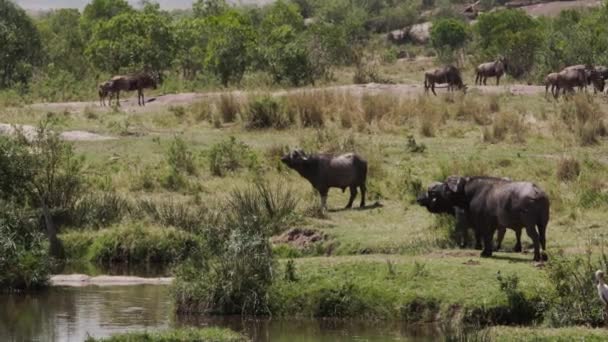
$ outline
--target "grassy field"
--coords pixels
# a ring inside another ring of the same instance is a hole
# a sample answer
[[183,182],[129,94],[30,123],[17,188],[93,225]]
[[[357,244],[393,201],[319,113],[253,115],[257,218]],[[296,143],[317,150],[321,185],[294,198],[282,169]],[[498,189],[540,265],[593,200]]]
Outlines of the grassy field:
[[[257,96],[211,97],[186,105],[151,106],[145,110],[123,107],[124,111],[80,105],[50,111],[36,107],[4,108],[0,113],[0,122],[33,124],[50,115],[57,119],[59,130],[83,130],[111,136],[115,140],[75,142],[76,151],[85,157],[85,170],[92,192],[114,192],[136,208],[143,199],[160,203],[176,203],[190,209],[188,216],[199,210],[221,210],[230,192],[261,179],[291,189],[298,201],[296,226],[323,232],[325,240],[303,249],[293,245],[274,246],[279,257],[295,257],[295,280],[274,283],[271,294],[280,305],[271,310],[280,315],[325,316],[358,316],[407,320],[512,323],[519,313],[510,311],[509,299],[501,289],[497,275],[518,275],[521,294],[532,303],[547,292],[548,279],[544,268],[531,263],[532,255],[511,253],[515,235],[509,231],[502,250],[491,259],[481,259],[477,250],[459,249],[450,237],[450,222],[432,215],[414,203],[415,196],[429,184],[453,174],[498,176],[537,182],[551,197],[551,216],[547,236],[550,261],[556,254],[581,255],[587,251],[600,252],[605,238],[608,201],[608,166],[605,122],[608,102],[604,96],[578,95],[567,101],[548,100],[541,95],[486,94],[472,89],[471,93],[433,96],[388,94],[377,91],[362,94],[337,91],[291,93],[276,99],[278,110],[269,109],[272,128],[248,129]],[[189,235],[162,231],[164,226],[184,227],[164,216],[142,215],[140,210],[132,209],[124,218],[95,228],[100,232],[66,230],[62,235],[71,256],[100,260],[111,259],[112,247],[124,258],[135,255],[149,261],[180,258],[180,243],[193,240]],[[349,196],[335,189],[329,192],[329,213],[318,214],[318,197],[305,180],[279,163],[280,155],[295,146],[311,151],[356,151],[369,160],[368,204],[379,203],[364,210],[341,210]],[[144,235],[151,237],[173,236],[171,241],[155,247],[172,253],[138,249],[138,244],[148,243],[128,230],[140,225]],[[397,80],[412,83],[427,66],[423,61]],[[169,151],[184,142],[179,154],[186,165],[177,172]],[[128,236],[129,248],[118,247],[122,236]],[[397,73],[397,65],[382,72]],[[524,233],[524,247],[531,247]]]
[[202,329],[179,329],[156,333],[134,333],[120,334],[107,338],[98,340],[91,338],[87,339],[88,342],[102,341],[105,342],[122,342],[149,341],[160,342],[169,341],[173,342],[188,341],[205,341],[228,342],[244,342],[249,340],[245,337],[228,329],[210,328],[204,328]]

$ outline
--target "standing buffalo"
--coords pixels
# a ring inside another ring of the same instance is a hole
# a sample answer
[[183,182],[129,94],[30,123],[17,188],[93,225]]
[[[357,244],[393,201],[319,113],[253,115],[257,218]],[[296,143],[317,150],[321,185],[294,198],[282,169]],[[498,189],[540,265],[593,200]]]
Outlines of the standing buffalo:
[[112,85],[110,91],[116,95],[116,99],[117,105],[120,105],[119,99],[120,97],[120,91],[138,91],[138,105],[144,106],[145,102],[143,90],[147,88],[156,89],[160,79],[160,74],[155,74],[148,72],[145,72],[136,74],[115,76],[111,80]]
[[425,72],[425,77],[424,81],[425,93],[430,88],[434,95],[436,95],[435,90],[435,84],[447,83],[448,92],[452,90],[456,87],[466,93],[467,86],[463,83],[461,75],[459,69],[452,65],[448,66],[442,67],[434,70]]
[[505,60],[502,56],[493,62],[484,63],[477,66],[476,71],[476,75],[475,84],[481,85],[483,80],[483,85],[486,85],[486,81],[488,77],[496,77],[496,85],[499,85],[499,81],[507,69],[507,65]]
[[[427,191],[417,197],[417,203],[422,206],[426,207],[429,212],[439,214],[449,214],[456,217],[456,231],[458,235],[460,247],[465,248],[468,244],[468,229],[473,228],[471,224],[468,220],[466,210],[455,206],[447,199],[442,196],[442,189],[443,183],[438,182],[429,186]],[[515,252],[522,252],[521,239],[521,228],[514,229],[516,236],[516,244],[514,248]],[[499,250],[506,232],[506,228],[498,228],[497,243],[494,250]],[[475,249],[482,249],[480,230],[475,230]]]
[[290,168],[295,170],[303,177],[308,180],[315,189],[320,193],[323,210],[327,209],[327,196],[330,188],[350,189],[350,198],[346,208],[351,208],[354,200],[357,194],[357,186],[361,191],[361,200],[360,205],[363,209],[365,205],[365,200],[367,169],[367,162],[357,154],[349,153],[336,156],[329,154],[319,154],[307,155],[302,150],[296,149],[281,158],[281,161]]
[[[436,194],[444,203],[464,209],[468,221],[483,239],[483,245],[482,257],[490,257],[493,251],[492,244],[494,232],[498,229],[503,229],[509,227],[517,229],[524,227],[534,246],[534,261],[546,260],[547,256],[544,252],[546,248],[546,230],[549,219],[549,209],[550,205],[548,197],[542,190],[532,183],[528,182],[516,182],[501,178],[483,177],[466,177],[450,176],[436,190]],[[543,252],[539,251],[542,246]]]

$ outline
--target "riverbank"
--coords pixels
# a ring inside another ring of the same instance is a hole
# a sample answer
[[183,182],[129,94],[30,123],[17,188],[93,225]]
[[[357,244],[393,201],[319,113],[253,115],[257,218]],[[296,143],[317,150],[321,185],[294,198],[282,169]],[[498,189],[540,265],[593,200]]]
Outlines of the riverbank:
[[247,337],[227,329],[215,328],[205,328],[201,329],[178,329],[155,333],[129,333],[112,335],[112,337],[100,339],[88,338],[85,342],[133,342],[137,341],[158,342],[181,342],[202,341],[225,342],[245,342],[250,340]]
[[109,276],[105,275],[101,276],[90,276],[82,274],[72,274],[68,275],[52,275],[49,280],[50,286],[68,286],[72,287],[95,286],[125,286],[148,285],[169,285],[173,283],[174,278],[169,277],[149,278],[129,276]]

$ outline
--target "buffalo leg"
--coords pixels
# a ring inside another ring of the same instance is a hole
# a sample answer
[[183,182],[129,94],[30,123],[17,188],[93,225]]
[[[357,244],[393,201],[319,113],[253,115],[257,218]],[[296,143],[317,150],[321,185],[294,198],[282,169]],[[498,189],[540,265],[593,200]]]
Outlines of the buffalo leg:
[[520,228],[516,229],[515,228],[516,239],[516,243],[513,251],[518,253],[522,251],[521,239],[522,229]]
[[478,82],[480,75],[477,71],[475,81],[475,85],[478,85]]
[[120,91],[118,91],[117,94],[116,101],[116,105],[119,106],[120,106]]
[[493,246],[492,248],[493,242],[493,237],[495,229],[488,229],[485,233],[483,237],[484,243],[484,248],[481,254],[481,257],[491,257],[493,252]]
[[352,205],[357,194],[357,187],[355,186],[350,186],[350,196],[349,201],[345,208],[345,209],[349,209],[352,208]]
[[498,251],[501,247],[502,242],[503,242],[506,231],[506,228],[499,228],[497,232],[497,242],[495,248],[494,246],[494,251]]
[[366,189],[366,185],[364,184],[360,186],[361,196],[360,207],[363,208],[365,207],[365,201]]
[[500,79],[501,76],[496,76],[496,84],[498,87]]
[[456,209],[455,215],[456,219],[456,231],[460,239],[460,247],[462,248],[466,248],[468,244],[468,222],[466,221],[466,217],[463,211],[459,209]]
[[327,209],[327,205],[328,189],[321,189],[323,190],[319,190],[320,197],[321,199],[321,207],[323,211],[326,211]]
[[540,261],[541,259],[540,252],[540,248],[539,237],[534,224],[529,224],[526,226],[526,230],[527,234],[533,242],[534,250],[534,261]]

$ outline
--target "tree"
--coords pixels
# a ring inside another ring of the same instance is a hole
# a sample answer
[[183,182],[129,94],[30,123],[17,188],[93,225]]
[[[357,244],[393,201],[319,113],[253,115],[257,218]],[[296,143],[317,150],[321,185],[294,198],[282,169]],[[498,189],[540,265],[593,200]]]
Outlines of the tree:
[[200,18],[204,18],[213,16],[217,16],[223,14],[229,7],[225,0],[196,0],[193,4],[192,8],[194,13],[195,17]]
[[134,10],[128,3],[126,0],[92,0],[84,9],[81,24],[86,39],[90,38],[96,25],[112,19],[114,17],[124,13],[133,12]]
[[203,69],[203,64],[206,56],[209,37],[206,20],[202,18],[184,18],[177,22],[174,28],[174,34],[176,41],[175,64],[182,72],[183,77],[187,79],[194,79],[199,71]]
[[243,15],[233,10],[228,10],[221,15],[207,18],[207,23],[209,31],[209,40],[204,63],[207,68],[216,75],[223,85],[226,86],[231,82],[240,82],[245,71],[251,64],[252,60],[252,54],[256,36],[252,26]]
[[89,67],[88,62],[84,56],[85,46],[84,38],[79,26],[80,20],[80,13],[75,9],[60,9],[50,13],[48,16],[39,21],[38,26],[41,35],[44,48],[44,64],[49,68],[53,68],[68,72],[81,77],[88,72]]
[[96,26],[91,39],[87,48],[87,54],[93,64],[100,69],[108,72],[117,73],[122,69],[137,70],[147,69],[152,70],[162,70],[169,67],[174,58],[174,36],[167,17],[158,12],[151,11],[124,13]]
[[33,68],[40,63],[42,55],[42,46],[39,33],[32,21],[22,9],[9,0],[0,0],[0,89],[12,86],[19,83],[23,84],[27,84],[31,77]]
[[444,19],[440,19],[433,23],[430,34],[431,36],[431,44],[437,52],[440,59],[450,59],[453,57],[453,53],[464,46],[468,38],[467,27],[465,23],[459,20],[448,18]]
[[542,33],[538,21],[531,17],[521,10],[505,10],[481,14],[475,27],[477,45],[478,57],[484,60],[490,60],[494,59],[498,56],[504,56],[507,60],[509,65],[508,72],[515,77],[523,76],[531,70],[534,62],[536,53],[541,45],[542,41]]

